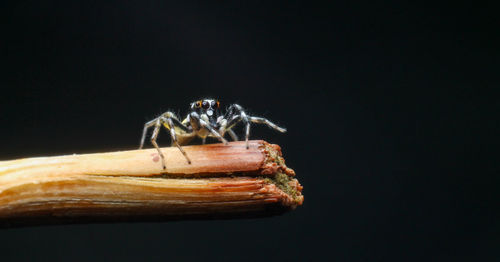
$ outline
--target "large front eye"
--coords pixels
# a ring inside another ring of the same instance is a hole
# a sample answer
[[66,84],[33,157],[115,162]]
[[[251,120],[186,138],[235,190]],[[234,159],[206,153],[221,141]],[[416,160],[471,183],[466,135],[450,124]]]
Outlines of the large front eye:
[[197,108],[201,107],[201,101],[197,101],[196,103],[196,107],[199,107]]
[[205,102],[204,100],[202,105],[204,109],[208,109],[210,107],[210,103],[206,101]]

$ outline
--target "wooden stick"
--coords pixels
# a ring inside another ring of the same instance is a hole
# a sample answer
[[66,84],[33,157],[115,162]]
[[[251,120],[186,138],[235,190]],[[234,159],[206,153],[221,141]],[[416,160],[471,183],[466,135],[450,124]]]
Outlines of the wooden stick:
[[302,187],[294,177],[294,171],[286,167],[279,146],[269,144],[264,141],[250,141],[250,148],[246,149],[244,142],[233,142],[228,145],[214,144],[199,146],[185,146],[185,150],[192,160],[190,165],[176,147],[162,148],[166,161],[167,168],[163,170],[157,150],[151,149],[92,154],[31,158],[8,161],[0,161],[0,227],[4,227],[49,224],[130,221],[160,221],[178,219],[200,219],[268,216],[291,210],[303,203]]

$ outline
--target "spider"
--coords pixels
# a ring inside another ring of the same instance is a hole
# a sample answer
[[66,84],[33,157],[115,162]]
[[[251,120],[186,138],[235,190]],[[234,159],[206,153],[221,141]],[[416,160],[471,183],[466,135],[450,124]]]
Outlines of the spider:
[[156,148],[161,159],[163,169],[166,169],[165,158],[156,141],[161,127],[162,126],[169,130],[172,142],[172,146],[175,144],[186,159],[189,165],[191,160],[181,146],[190,142],[194,138],[199,136],[202,140],[204,145],[207,137],[215,138],[227,145],[228,143],[224,136],[227,132],[235,142],[239,139],[232,129],[235,125],[241,122],[245,125],[245,134],[246,148],[249,148],[248,141],[250,133],[250,123],[265,124],[271,128],[283,133],[287,130],[279,126],[264,118],[247,115],[242,107],[237,104],[231,104],[223,115],[220,109],[220,101],[213,99],[203,99],[191,103],[190,108],[191,112],[187,114],[186,118],[180,121],[176,115],[170,111],[165,112],[158,117],[150,121],[145,123],[139,149],[143,147],[147,132],[150,127],[155,127],[151,136],[151,143]]

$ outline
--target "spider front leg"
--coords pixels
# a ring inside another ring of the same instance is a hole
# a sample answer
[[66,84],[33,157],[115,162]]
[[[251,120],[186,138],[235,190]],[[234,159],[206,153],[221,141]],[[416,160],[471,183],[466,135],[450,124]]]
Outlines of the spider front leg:
[[192,112],[189,116],[189,120],[193,129],[198,130],[201,128],[204,128],[208,130],[213,136],[217,138],[223,143],[226,145],[228,144],[227,140],[223,138],[223,136],[212,127],[209,123],[202,119],[200,117],[197,112]]

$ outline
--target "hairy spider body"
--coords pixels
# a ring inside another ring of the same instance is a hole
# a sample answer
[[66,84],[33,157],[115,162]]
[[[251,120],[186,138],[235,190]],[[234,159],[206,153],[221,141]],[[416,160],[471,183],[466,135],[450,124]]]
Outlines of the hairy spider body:
[[190,165],[191,160],[181,146],[190,142],[193,138],[197,137],[201,138],[204,145],[207,137],[215,138],[225,144],[229,143],[224,137],[227,132],[235,142],[238,138],[232,128],[241,122],[245,125],[245,136],[246,146],[248,150],[248,141],[250,133],[250,123],[266,124],[269,127],[281,132],[286,132],[286,128],[281,128],[270,121],[264,118],[252,116],[248,116],[242,107],[237,104],[231,104],[223,115],[220,109],[220,102],[213,99],[201,99],[190,104],[191,111],[181,122],[174,113],[168,111],[156,118],[145,123],[139,149],[143,147],[147,131],[151,127],[155,127],[151,136],[151,142],[157,150],[162,162],[163,169],[166,169],[164,156],[156,141],[160,130],[162,126],[169,130],[172,142],[172,146],[177,146]]

